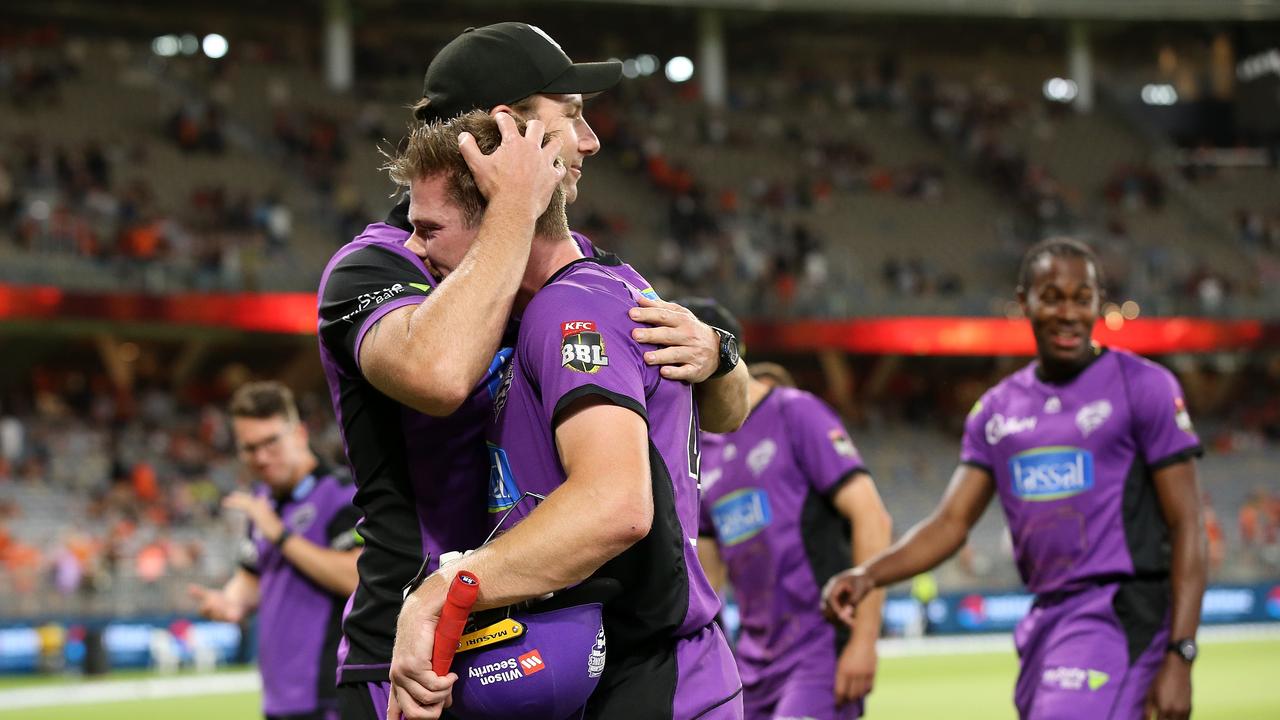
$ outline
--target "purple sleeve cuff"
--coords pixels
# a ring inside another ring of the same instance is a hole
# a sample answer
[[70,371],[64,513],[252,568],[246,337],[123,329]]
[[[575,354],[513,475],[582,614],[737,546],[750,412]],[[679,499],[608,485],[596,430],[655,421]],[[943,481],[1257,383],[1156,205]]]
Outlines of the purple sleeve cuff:
[[428,295],[414,295],[395,299],[376,309],[366,318],[359,332],[354,345],[354,361],[357,367],[360,367],[361,346],[366,333],[384,316],[394,310],[407,306],[420,304],[427,299]]

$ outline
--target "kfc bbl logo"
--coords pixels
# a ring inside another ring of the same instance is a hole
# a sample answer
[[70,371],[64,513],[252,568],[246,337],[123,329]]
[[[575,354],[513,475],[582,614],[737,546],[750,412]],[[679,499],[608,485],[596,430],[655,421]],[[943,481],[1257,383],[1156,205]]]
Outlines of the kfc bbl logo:
[[604,341],[593,321],[571,321],[562,323],[562,366],[577,372],[588,373],[595,373],[609,364]]

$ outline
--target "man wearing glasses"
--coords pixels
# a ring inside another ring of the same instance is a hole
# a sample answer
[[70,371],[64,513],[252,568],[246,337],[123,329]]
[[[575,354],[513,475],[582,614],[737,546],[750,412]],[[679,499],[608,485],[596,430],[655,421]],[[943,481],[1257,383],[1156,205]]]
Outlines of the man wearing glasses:
[[230,407],[233,431],[241,460],[257,483],[254,493],[232,492],[223,502],[224,507],[246,513],[251,529],[241,548],[239,569],[220,590],[191,585],[189,592],[199,603],[199,612],[208,619],[237,623],[256,610],[259,619],[258,652],[263,684],[263,711],[268,719],[317,720],[337,717],[335,678],[341,614],[345,601],[357,585],[356,561],[362,544],[355,527],[361,515],[351,503],[355,488],[349,477],[325,469],[309,446],[307,428],[301,423],[291,390],[278,382],[262,382],[245,385],[233,395]]

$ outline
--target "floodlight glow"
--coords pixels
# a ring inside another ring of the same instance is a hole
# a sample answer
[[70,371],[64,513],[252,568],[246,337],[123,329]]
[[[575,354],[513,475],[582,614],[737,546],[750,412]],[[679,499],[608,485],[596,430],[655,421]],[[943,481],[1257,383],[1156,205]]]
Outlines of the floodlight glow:
[[175,35],[164,35],[154,38],[151,46],[154,54],[161,57],[172,57],[177,55],[180,50],[180,41]]
[[682,56],[677,56],[670,59],[667,63],[665,69],[666,78],[671,82],[676,83],[682,83],[690,79],[694,73],[694,64],[689,58]]
[[658,68],[658,58],[651,54],[643,54],[636,57],[637,68],[641,76],[649,76],[654,74]]
[[198,38],[193,34],[188,33],[181,36],[180,41],[182,54],[187,55],[195,55],[199,50],[200,46]]
[[1148,105],[1161,106],[1170,106],[1175,104],[1178,100],[1178,96],[1174,86],[1167,84],[1148,84],[1143,87],[1141,91],[1141,98],[1144,103]]
[[1045,98],[1053,102],[1068,103],[1075,99],[1078,94],[1078,86],[1074,81],[1057,77],[1048,80],[1044,83],[1043,92]]
[[227,53],[229,48],[229,44],[225,37],[215,33],[204,36],[202,43],[202,48],[205,55],[212,59],[218,59],[224,57]]

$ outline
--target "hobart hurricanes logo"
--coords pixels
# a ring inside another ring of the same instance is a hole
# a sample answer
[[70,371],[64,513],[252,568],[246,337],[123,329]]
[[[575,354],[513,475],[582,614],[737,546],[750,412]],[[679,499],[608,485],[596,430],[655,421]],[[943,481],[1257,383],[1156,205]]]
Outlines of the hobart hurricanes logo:
[[1105,423],[1111,417],[1113,410],[1111,403],[1104,399],[1087,404],[1079,410],[1076,416],[1076,423],[1082,435],[1086,438]]
[[603,626],[600,627],[588,659],[588,677],[597,678],[602,675],[606,661],[606,638]]
[[1094,457],[1089,450],[1066,446],[1053,446],[1033,449],[1014,455],[1009,461],[1009,465],[1013,489],[1016,496],[1025,501],[1047,501],[1064,499],[1089,490],[1094,486]]

